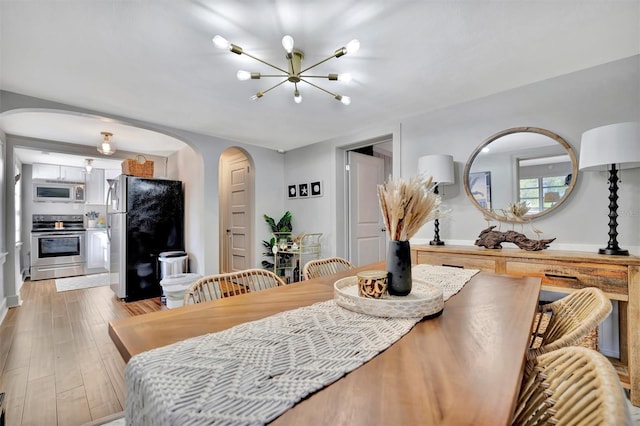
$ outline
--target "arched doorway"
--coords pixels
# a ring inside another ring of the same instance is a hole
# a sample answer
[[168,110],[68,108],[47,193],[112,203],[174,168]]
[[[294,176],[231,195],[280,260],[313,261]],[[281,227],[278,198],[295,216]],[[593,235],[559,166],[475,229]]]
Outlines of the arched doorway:
[[[202,156],[192,148],[190,143],[169,131],[147,123],[88,112],[80,112],[76,107],[51,109],[47,102],[33,98],[22,99],[18,94],[17,107],[6,106],[0,110],[0,127],[5,134],[5,167],[10,171],[15,166],[19,168],[23,187],[27,186],[26,175],[21,171],[24,164],[41,163],[51,163],[67,166],[81,166],[90,158],[95,169],[120,170],[122,159],[134,157],[137,153],[145,155],[148,160],[155,160],[155,174],[159,177],[169,177],[180,180],[189,180],[189,193],[202,197],[194,188],[201,187],[202,164],[190,167],[186,179],[182,168],[168,157],[179,152],[179,157],[202,163]],[[4,267],[4,295],[8,306],[12,307],[20,304],[19,292],[24,278],[29,273],[30,231],[32,214],[47,211],[47,205],[35,210],[31,206],[31,199],[16,197],[19,193],[19,187],[6,181],[9,176],[14,183],[14,173],[5,173],[5,197],[2,201],[6,223],[4,228],[7,232],[4,236],[6,247],[16,247],[9,251]],[[117,151],[112,156],[103,156],[95,149],[101,131],[108,131],[117,136]],[[190,253],[192,266],[194,259],[203,259],[205,251],[199,244],[201,236],[187,240],[187,249]],[[188,223],[199,223],[202,212],[192,209],[185,228],[188,229]],[[105,206],[99,196],[91,201],[94,206]],[[187,211],[194,204],[192,199],[186,198]],[[80,205],[77,207],[81,213],[92,204]]]
[[253,163],[249,154],[240,148],[233,147],[226,150],[220,155],[219,166],[220,173],[219,177],[220,235],[220,273],[232,272],[252,268],[254,264],[254,237],[253,233],[254,211],[254,176]]

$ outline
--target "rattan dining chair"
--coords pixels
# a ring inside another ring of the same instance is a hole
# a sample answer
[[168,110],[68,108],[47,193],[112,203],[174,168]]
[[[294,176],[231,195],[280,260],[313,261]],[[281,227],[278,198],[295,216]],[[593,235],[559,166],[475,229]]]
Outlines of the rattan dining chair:
[[236,272],[206,276],[198,280],[185,292],[184,301],[184,305],[198,303],[236,295],[245,293],[254,292],[266,289],[286,285],[277,275],[270,271],[263,269],[249,269]]
[[610,426],[633,425],[624,391],[621,385],[616,371],[608,359],[596,351],[578,346],[569,346],[540,356],[533,361],[534,367],[525,373],[518,398],[512,425],[522,426],[537,425],[573,425],[578,426],[587,425]]
[[588,287],[576,291],[563,298],[550,303],[540,305],[534,323],[527,358],[532,359],[542,354],[564,347],[574,345],[581,345],[597,350],[597,335],[596,331],[599,324],[608,316],[612,309],[611,302],[599,288]]
[[338,257],[331,257],[322,259],[312,260],[306,263],[303,269],[303,276],[305,280],[333,274],[339,272],[346,271],[355,267],[346,259]]

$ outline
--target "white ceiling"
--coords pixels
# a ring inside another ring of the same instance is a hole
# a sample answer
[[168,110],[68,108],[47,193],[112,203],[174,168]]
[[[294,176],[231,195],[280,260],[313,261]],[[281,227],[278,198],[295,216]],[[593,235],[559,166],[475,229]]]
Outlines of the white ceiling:
[[[485,0],[322,0],[291,1],[269,0],[62,1],[44,0],[18,1],[0,0],[0,89],[64,103],[96,111],[276,149],[287,150],[386,123],[399,123],[402,118],[583,69],[640,53],[640,0],[563,1]],[[130,151],[149,153],[153,149],[171,152],[183,145],[175,140],[117,122],[111,122],[84,115],[55,115],[20,112],[0,116],[0,127],[7,133],[91,145],[97,143],[100,131],[112,130],[115,140]],[[360,40],[361,48],[356,54],[335,58],[317,67],[317,74],[351,72],[355,80],[349,83],[318,80],[321,87],[352,97],[352,104],[346,107],[318,89],[301,84],[303,103],[294,104],[291,83],[286,83],[253,102],[250,95],[271,86],[272,80],[237,81],[235,75],[238,68],[270,74],[273,70],[249,58],[214,48],[211,38],[219,33],[249,53],[286,68],[281,39],[284,34],[291,34],[305,55],[303,68],[324,59],[355,37]]]
[[[64,135],[64,139],[52,139],[69,143],[96,146],[103,141],[102,131],[108,131],[112,133],[111,142],[116,145],[116,149],[130,150],[126,141],[134,141],[138,151],[161,156],[166,156],[185,145],[183,143],[169,136],[112,120],[106,120],[84,114],[58,112],[24,111],[12,112],[10,111],[0,118],[0,122],[4,124],[3,130],[10,134],[19,134],[28,130],[28,136],[40,139],[51,140],[51,135]],[[69,129],[74,129],[70,133]]]
[[120,169],[123,159],[113,159],[109,157],[92,156],[79,156],[61,153],[43,151],[23,148],[15,148],[15,154],[21,161],[24,164],[42,163],[78,167],[85,167],[87,163],[86,160],[89,159],[93,160],[92,167],[103,169]]

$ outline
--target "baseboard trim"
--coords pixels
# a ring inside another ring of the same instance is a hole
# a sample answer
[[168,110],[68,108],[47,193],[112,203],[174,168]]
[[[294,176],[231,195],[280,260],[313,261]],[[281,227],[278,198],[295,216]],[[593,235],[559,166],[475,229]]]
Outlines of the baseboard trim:
[[7,313],[8,313],[7,300],[7,298],[4,298],[2,301],[1,305],[0,303],[0,325],[1,325],[5,318]]
[[12,296],[7,296],[5,300],[6,302],[6,306],[9,308],[16,307],[20,306],[20,297],[17,295],[10,295]]

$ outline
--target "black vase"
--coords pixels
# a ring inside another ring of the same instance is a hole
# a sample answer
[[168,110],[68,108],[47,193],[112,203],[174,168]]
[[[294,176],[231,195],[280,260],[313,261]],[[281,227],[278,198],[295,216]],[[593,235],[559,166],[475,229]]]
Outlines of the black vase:
[[388,290],[389,295],[406,296],[411,292],[412,286],[411,264],[410,247],[409,241],[405,241],[389,240],[387,256]]

